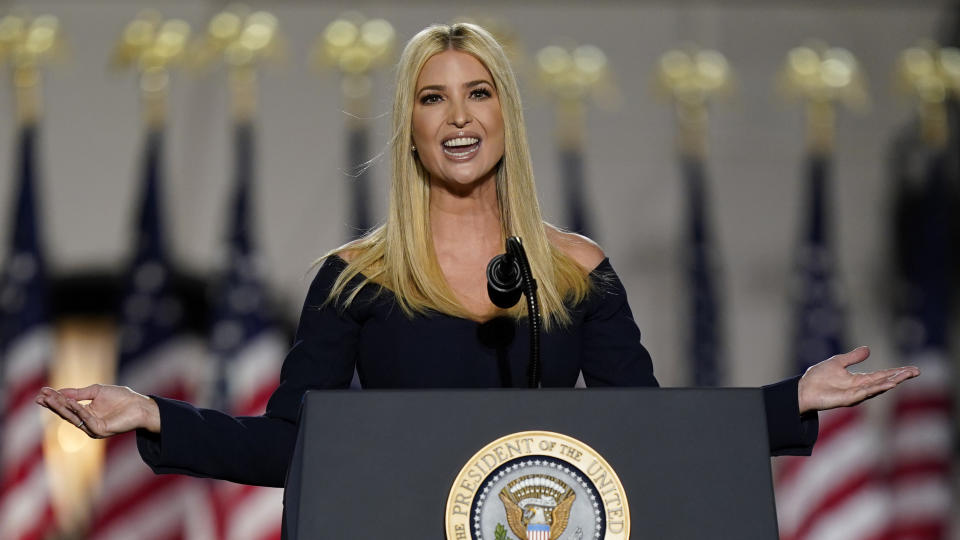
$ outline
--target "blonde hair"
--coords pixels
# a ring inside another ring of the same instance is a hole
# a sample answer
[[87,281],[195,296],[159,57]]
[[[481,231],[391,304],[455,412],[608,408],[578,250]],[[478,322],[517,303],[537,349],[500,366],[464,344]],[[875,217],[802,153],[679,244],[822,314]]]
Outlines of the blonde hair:
[[[570,323],[566,302],[577,304],[590,290],[589,272],[549,242],[538,204],[518,85],[510,64],[500,44],[483,28],[467,22],[451,25],[433,25],[416,34],[403,49],[398,66],[392,117],[393,136],[390,143],[391,187],[387,222],[357,240],[333,250],[324,257],[348,251],[351,256],[347,266],[334,283],[328,301],[337,301],[342,307],[349,306],[363,286],[372,282],[392,290],[400,307],[408,316],[434,311],[465,318],[472,318],[446,282],[434,252],[429,217],[430,187],[429,174],[410,150],[412,138],[412,115],[416,83],[423,65],[434,55],[451,49],[471,54],[489,70],[500,101],[504,128],[504,153],[496,174],[496,186],[503,236],[514,235],[522,238],[532,272],[538,283],[538,292],[545,329]],[[526,306],[521,301],[510,313],[517,318],[526,315]],[[347,291],[347,284],[358,275],[366,277],[361,283]]]

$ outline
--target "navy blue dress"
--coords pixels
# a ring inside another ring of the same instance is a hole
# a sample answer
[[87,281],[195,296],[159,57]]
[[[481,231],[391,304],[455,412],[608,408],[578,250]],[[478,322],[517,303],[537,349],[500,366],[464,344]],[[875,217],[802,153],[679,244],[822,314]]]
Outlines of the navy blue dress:
[[[364,388],[478,388],[526,386],[529,336],[526,322],[501,317],[484,323],[437,313],[409,318],[399,309],[391,292],[372,285],[365,287],[347,310],[325,303],[331,287],[347,263],[336,256],[325,260],[309,289],[292,349],[284,361],[280,382],[262,417],[239,417],[156,396],[161,418],[161,435],[139,430],[137,440],[142,459],[157,473],[176,473],[223,479],[241,483],[282,487],[295,442],[300,404],[306,390],[348,388],[355,368]],[[544,387],[573,387],[581,371],[588,386],[658,386],[649,354],[640,341],[640,334],[627,302],[626,291],[606,258],[590,275],[597,285],[591,295],[571,310],[573,323],[541,335],[542,383]],[[817,436],[817,413],[799,415],[797,399],[798,377],[764,387],[771,454],[809,455]]]

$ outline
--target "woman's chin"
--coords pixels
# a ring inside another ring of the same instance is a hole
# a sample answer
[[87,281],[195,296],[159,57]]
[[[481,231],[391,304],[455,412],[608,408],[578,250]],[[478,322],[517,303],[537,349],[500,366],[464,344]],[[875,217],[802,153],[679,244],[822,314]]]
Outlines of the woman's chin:
[[466,195],[471,193],[478,188],[488,183],[494,182],[495,172],[491,170],[481,174],[476,172],[458,171],[434,178],[432,183],[454,194],[461,195]]

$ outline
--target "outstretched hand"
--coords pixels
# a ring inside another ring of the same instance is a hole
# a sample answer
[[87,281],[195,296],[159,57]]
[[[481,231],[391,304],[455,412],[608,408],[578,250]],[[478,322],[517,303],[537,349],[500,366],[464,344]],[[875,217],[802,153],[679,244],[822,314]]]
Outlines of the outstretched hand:
[[[156,432],[160,431],[159,411],[155,401],[124,386],[94,384],[84,388],[64,388],[59,390],[43,387],[35,399],[38,404],[47,408],[83,431],[92,438],[104,438],[141,428]],[[79,401],[90,401],[83,406]]]
[[919,375],[921,371],[916,367],[910,366],[887,369],[869,373],[850,373],[847,368],[864,360],[869,357],[870,351],[868,347],[862,346],[844,354],[839,354],[810,367],[800,379],[798,389],[799,409],[801,413],[856,405],[867,399],[883,393],[895,387],[902,382]]

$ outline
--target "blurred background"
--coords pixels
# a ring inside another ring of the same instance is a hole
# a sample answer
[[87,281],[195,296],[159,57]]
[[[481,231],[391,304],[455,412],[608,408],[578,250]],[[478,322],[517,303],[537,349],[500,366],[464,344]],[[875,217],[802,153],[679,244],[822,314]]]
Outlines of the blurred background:
[[864,343],[873,350],[862,370],[917,363],[924,376],[864,407],[821,415],[821,435],[813,459],[773,459],[781,538],[960,539],[955,498],[957,457],[956,314],[960,237],[960,108],[960,7],[948,1],[863,1],[495,2],[274,2],[37,0],[0,2],[0,398],[0,538],[279,538],[280,491],[153,475],[139,460],[131,437],[93,442],[31,403],[39,385],[72,386],[111,381],[244,414],[260,413],[273,386],[318,257],[382,221],[386,205],[393,67],[402,44],[427,24],[468,19],[490,28],[507,47],[520,80],[540,200],[547,221],[588,235],[602,246],[623,281],[663,386],[758,386],[799,373],[813,362]]

